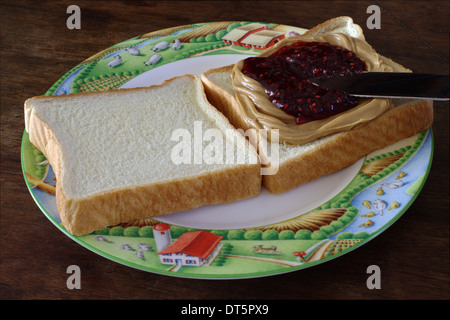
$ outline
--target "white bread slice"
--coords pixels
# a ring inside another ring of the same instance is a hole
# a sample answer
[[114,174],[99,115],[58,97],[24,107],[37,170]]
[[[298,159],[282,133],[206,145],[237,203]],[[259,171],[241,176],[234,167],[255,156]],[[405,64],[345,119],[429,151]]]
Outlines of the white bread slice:
[[[279,144],[279,153],[278,172],[273,175],[263,175],[263,184],[271,193],[282,193],[310,181],[339,170],[354,163],[367,154],[390,145],[397,141],[414,135],[430,127],[433,121],[433,102],[426,100],[404,100],[396,99],[392,101],[395,107],[375,119],[348,131],[335,134],[301,145],[291,146]],[[202,74],[202,78],[208,98],[213,105],[227,117],[236,128],[249,129],[249,125],[239,117],[236,111],[239,107],[230,75],[233,69],[233,65],[206,71]],[[338,32],[364,40],[361,28],[354,24],[350,17],[338,17],[321,24],[304,34],[309,35]],[[380,55],[380,59],[395,71],[402,72],[411,71],[387,58]],[[258,152],[261,156],[263,165],[268,162],[269,158],[264,149],[259,148]]]
[[[167,81],[162,85],[145,88],[119,89],[101,92],[80,93],[63,96],[43,96],[31,98],[25,102],[25,121],[30,140],[47,158],[52,166],[57,180],[56,193],[57,208],[64,226],[69,233],[77,235],[87,234],[98,229],[132,220],[158,216],[174,212],[192,209],[200,206],[230,202],[258,195],[261,187],[261,168],[256,150],[231,125],[227,119],[207,101],[200,78],[193,75],[185,75]],[[206,152],[195,159],[195,147],[191,146],[191,157],[181,164],[173,160],[172,154],[176,145],[182,144],[182,135],[171,138],[178,128],[193,139],[184,141],[189,143],[200,138],[200,152]],[[212,142],[197,133],[207,133],[209,128],[223,134],[223,147],[235,157],[233,161],[209,161],[207,150],[214,152],[221,151],[210,147]]]

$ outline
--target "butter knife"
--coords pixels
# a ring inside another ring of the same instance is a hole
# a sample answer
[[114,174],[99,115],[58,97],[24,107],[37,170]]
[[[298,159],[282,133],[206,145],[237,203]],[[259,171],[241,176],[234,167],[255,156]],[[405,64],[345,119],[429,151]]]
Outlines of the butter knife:
[[407,98],[444,101],[450,99],[449,82],[449,75],[439,74],[384,72],[364,72],[362,73],[335,76],[327,78],[313,78],[308,80],[327,89],[340,89],[351,95],[363,97],[383,98]]

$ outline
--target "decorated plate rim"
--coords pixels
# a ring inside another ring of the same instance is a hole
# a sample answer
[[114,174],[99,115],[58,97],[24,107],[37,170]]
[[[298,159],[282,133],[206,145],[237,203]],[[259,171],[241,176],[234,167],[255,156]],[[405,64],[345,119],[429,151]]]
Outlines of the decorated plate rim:
[[[75,236],[67,232],[62,226],[48,211],[45,204],[42,203],[36,195],[33,186],[29,181],[26,174],[25,164],[27,156],[25,154],[24,149],[26,149],[27,136],[26,132],[23,133],[21,147],[21,163],[23,176],[27,187],[33,199],[44,214],[53,224],[70,238],[79,244],[99,255],[123,265],[137,269],[163,275],[168,275],[176,277],[202,279],[234,279],[260,277],[287,273],[311,267],[332,260],[356,249],[381,234],[404,214],[416,199],[423,187],[429,174],[432,162],[434,147],[434,142],[432,129],[431,128],[418,135],[412,140],[419,145],[408,155],[410,157],[402,156],[392,164],[395,164],[405,157],[403,162],[394,169],[391,168],[387,173],[377,179],[373,180],[371,184],[366,185],[361,191],[361,193],[369,188],[373,185],[378,184],[397,172],[407,164],[413,162],[419,150],[423,147],[425,143],[429,144],[429,156],[426,158],[427,164],[426,168],[422,170],[421,176],[411,183],[416,183],[414,194],[410,197],[406,203],[400,204],[400,209],[380,227],[374,231],[368,236],[350,246],[327,256],[323,256],[320,259],[308,262],[301,262],[302,251],[296,252],[298,264],[291,258],[293,264],[288,268],[264,268],[258,269],[248,272],[232,272],[233,268],[231,268],[229,273],[213,273],[177,272],[171,271],[162,262],[160,267],[148,266],[139,263],[122,254],[116,255],[117,247],[112,252],[108,252],[98,246],[92,244],[92,238],[88,242],[86,237],[107,238],[120,239],[119,236],[126,240],[133,237],[111,235],[93,234],[85,236]],[[114,52],[121,48],[127,44],[132,44],[134,40],[140,39],[146,35],[141,35],[127,40],[112,46],[87,59],[70,70],[64,75],[48,90],[46,94],[55,94],[65,80],[89,66],[89,61],[99,61],[104,60],[108,53]],[[221,238],[219,242],[220,245],[223,241],[250,241],[251,244],[258,242],[262,243],[261,254],[267,255],[260,260],[269,259],[276,260],[277,250],[276,245],[274,251],[269,247],[264,247],[265,244],[269,244],[280,240],[279,238],[270,240],[264,239],[250,240],[252,239],[234,240]],[[229,21],[231,22],[217,22],[227,24],[239,24],[241,25],[253,23],[272,28],[277,27],[284,32],[285,36],[290,32],[301,32],[307,29],[269,23],[245,22]],[[186,25],[172,28],[168,28],[146,34],[147,35],[157,34],[159,32],[168,32],[168,30],[184,30],[188,29],[196,30],[202,27],[213,24],[215,22]],[[349,189],[359,187],[354,185],[360,172],[358,173],[347,186],[331,199],[324,203],[325,208],[335,199],[344,196],[346,192],[349,193]],[[331,240],[332,236],[336,237],[343,232],[344,229],[354,223],[361,211],[360,207],[356,207],[357,211],[353,220],[346,226],[322,240],[325,241],[346,240],[340,239]],[[87,73],[85,79],[77,79],[76,75],[70,85],[84,85],[83,80],[94,81],[102,79],[101,76],[91,76]],[[223,249],[223,245],[216,254],[210,264],[214,263],[219,256],[226,256],[225,261],[233,255],[220,253]],[[179,36],[168,35],[157,39],[166,39],[170,38],[172,40],[180,38]],[[186,233],[199,231],[212,232],[202,229],[191,231],[184,231],[180,236]],[[189,268],[209,268],[205,265],[200,266],[186,266]],[[364,158],[364,164],[370,162],[369,155]],[[304,241],[301,239],[284,239],[287,241]],[[236,44],[223,45],[223,48],[227,48]],[[186,59],[186,57],[172,61],[172,62]],[[158,220],[154,219],[156,224],[152,224],[152,228],[157,224]],[[135,43],[145,43],[144,39]],[[127,80],[136,79],[136,75]],[[215,32],[216,40],[219,33]],[[151,254],[155,255],[154,248]],[[358,191],[354,197],[359,196]],[[206,238],[211,236],[203,234]],[[405,150],[403,154],[407,152],[411,150]],[[219,263],[218,267],[224,267]],[[287,260],[278,259],[282,262]],[[352,206],[350,199],[348,203]],[[178,236],[173,238],[178,240]],[[182,36],[187,33],[181,33]],[[392,153],[391,149],[388,153]],[[128,249],[124,249],[121,253]],[[136,249],[132,249],[136,253]],[[72,91],[77,93],[77,90]],[[49,174],[46,171],[45,175]],[[321,244],[321,241],[316,242]],[[320,250],[316,248],[313,250]],[[156,40],[150,42],[156,42]],[[397,150],[392,151],[397,152]]]

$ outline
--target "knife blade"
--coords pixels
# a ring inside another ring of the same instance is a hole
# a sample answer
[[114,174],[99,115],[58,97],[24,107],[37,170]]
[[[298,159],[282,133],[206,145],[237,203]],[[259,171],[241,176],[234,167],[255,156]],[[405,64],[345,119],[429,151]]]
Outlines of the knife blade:
[[450,100],[449,81],[449,75],[439,74],[384,72],[363,72],[363,73],[334,76],[327,78],[316,78],[308,79],[312,82],[327,89],[339,89],[344,91],[351,95],[362,97],[387,98],[406,98],[436,100]]

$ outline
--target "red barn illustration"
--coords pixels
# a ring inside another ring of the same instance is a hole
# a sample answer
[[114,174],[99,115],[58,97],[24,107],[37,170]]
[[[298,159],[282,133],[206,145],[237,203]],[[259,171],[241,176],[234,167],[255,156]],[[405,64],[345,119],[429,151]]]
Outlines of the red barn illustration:
[[222,39],[225,43],[232,45],[247,47],[248,48],[261,49],[263,50],[271,46],[281,40],[285,38],[285,33],[272,30],[268,30],[268,26],[263,24],[257,23],[251,23],[235,28],[225,35]]
[[173,242],[171,240],[169,226],[165,224],[159,224],[154,226],[154,235],[160,260],[163,264],[180,265],[199,266],[208,265],[212,262],[219,252],[222,246],[221,241],[223,237],[204,230],[187,232],[183,234]]

